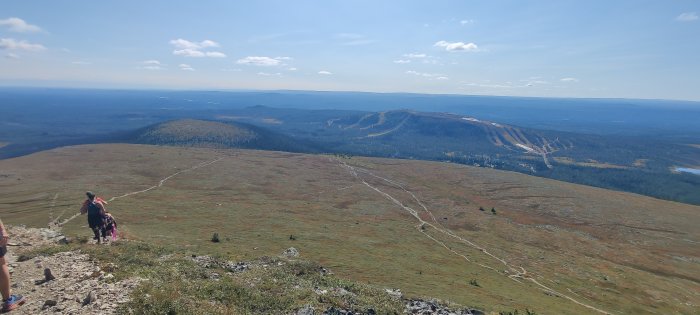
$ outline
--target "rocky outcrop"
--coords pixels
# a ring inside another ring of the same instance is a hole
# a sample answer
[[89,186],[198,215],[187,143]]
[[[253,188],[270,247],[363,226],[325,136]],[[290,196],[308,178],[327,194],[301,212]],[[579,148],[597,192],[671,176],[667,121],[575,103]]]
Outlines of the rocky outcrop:
[[192,260],[199,266],[203,268],[220,268],[232,273],[245,271],[249,269],[251,263],[245,262],[236,262],[230,261],[218,260],[210,256],[203,256],[193,255]]
[[287,249],[282,253],[282,256],[289,258],[294,258],[299,256],[299,252],[296,248],[292,247],[291,247]]
[[24,295],[27,299],[26,304],[17,309],[13,314],[114,314],[120,304],[128,302],[131,291],[145,279],[134,278],[115,281],[115,276],[111,272],[117,267],[111,264],[109,270],[103,270],[87,255],[78,251],[62,252],[47,256],[40,256],[22,261],[16,259],[25,252],[43,246],[50,246],[66,239],[59,231],[48,229],[38,229],[22,227],[9,227],[9,232],[14,246],[10,246],[7,258],[11,268],[12,293]]
[[434,300],[428,301],[421,300],[417,299],[410,299],[406,301],[406,314],[429,315],[483,315],[484,312],[474,309],[469,309],[453,310],[443,305],[439,304],[439,302]]

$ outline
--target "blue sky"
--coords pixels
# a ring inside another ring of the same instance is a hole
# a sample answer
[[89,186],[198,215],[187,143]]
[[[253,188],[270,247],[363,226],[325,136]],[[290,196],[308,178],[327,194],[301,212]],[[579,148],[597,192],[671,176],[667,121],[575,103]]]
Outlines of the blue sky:
[[286,1],[59,1],[0,1],[0,85],[122,88],[223,89],[285,89],[466,94],[559,97],[607,97],[700,100],[700,1]]

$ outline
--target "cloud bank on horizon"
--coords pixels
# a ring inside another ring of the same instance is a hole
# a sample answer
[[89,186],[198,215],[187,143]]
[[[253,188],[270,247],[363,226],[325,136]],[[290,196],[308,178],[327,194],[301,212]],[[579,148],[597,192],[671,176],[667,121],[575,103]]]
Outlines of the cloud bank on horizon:
[[[642,8],[633,0],[608,3],[570,3],[566,4],[528,3],[512,0],[500,3],[444,1],[432,3],[356,1],[351,3],[310,1],[229,3],[225,2],[173,4],[164,0],[141,2],[130,0],[110,4],[84,0],[45,2],[30,0],[5,4],[0,23],[0,85],[13,85],[17,82],[37,86],[141,88],[224,89],[290,89],[472,94],[555,97],[610,97],[683,99],[700,101],[700,57],[700,37],[699,4],[693,1],[653,2]],[[48,10],[56,14],[48,16],[42,13]]]

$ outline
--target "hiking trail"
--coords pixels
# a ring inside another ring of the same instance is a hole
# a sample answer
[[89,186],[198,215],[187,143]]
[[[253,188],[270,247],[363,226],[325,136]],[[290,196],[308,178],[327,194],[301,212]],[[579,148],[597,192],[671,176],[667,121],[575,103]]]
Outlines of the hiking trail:
[[[606,315],[613,315],[611,313],[579,301],[542,284],[528,274],[527,270],[521,266],[514,266],[508,263],[505,259],[498,257],[490,252],[485,248],[467,239],[456,234],[451,230],[445,227],[438,222],[433,214],[423,202],[413,193],[397,182],[388,178],[377,175],[363,168],[352,166],[341,160],[337,159],[341,166],[349,171],[352,176],[369,188],[383,196],[407,212],[417,220],[418,224],[415,226],[420,233],[451,252],[469,262],[504,275],[513,280],[520,283],[520,280],[526,280],[531,282],[537,286],[542,290],[551,294],[562,297],[574,303]],[[466,254],[460,253],[453,249],[443,242],[428,234],[425,227],[429,227],[445,235],[469,246],[475,249],[479,252],[498,262],[506,267],[506,271],[502,272],[492,267],[479,263],[475,262],[468,258]],[[366,174],[388,183],[392,186],[401,190],[410,195],[412,200],[416,202],[435,224],[422,219],[418,211],[404,204],[400,200],[386,192],[372,185],[360,176],[360,173]]]
[[[157,184],[141,190],[127,193],[119,196],[115,196],[110,198],[107,202],[112,202],[112,201],[130,196],[147,192],[158,188],[163,186],[165,182],[174,177],[180,174],[192,171],[215,163],[220,161],[224,159],[224,157],[220,157],[213,160],[200,163],[194,166],[187,169],[181,170],[163,178]],[[81,215],[79,212],[57,224],[61,227],[74,219]]]

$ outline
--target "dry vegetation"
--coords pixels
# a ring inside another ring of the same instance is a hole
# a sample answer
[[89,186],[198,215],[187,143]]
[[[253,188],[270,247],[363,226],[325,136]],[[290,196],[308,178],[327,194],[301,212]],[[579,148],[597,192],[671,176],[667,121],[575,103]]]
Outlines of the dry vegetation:
[[[340,157],[243,150],[218,150],[130,145],[92,145],[57,149],[14,159],[0,161],[0,216],[8,223],[45,226],[49,221],[67,219],[76,212],[85,190],[94,190],[107,199],[115,198],[109,205],[129,238],[179,247],[184,251],[215,254],[229,260],[243,260],[275,254],[292,245],[300,250],[304,259],[320,262],[342,277],[381,287],[400,287],[407,295],[436,297],[487,310],[530,309],[542,314],[581,314],[593,312],[582,303],[612,313],[697,313],[700,306],[700,207],[500,171],[442,163],[351,157]],[[69,234],[89,235],[84,218],[78,217],[64,227]],[[221,243],[209,242],[214,231],[220,234]],[[527,273],[512,277],[522,267]],[[415,218],[408,209],[416,210]]]

